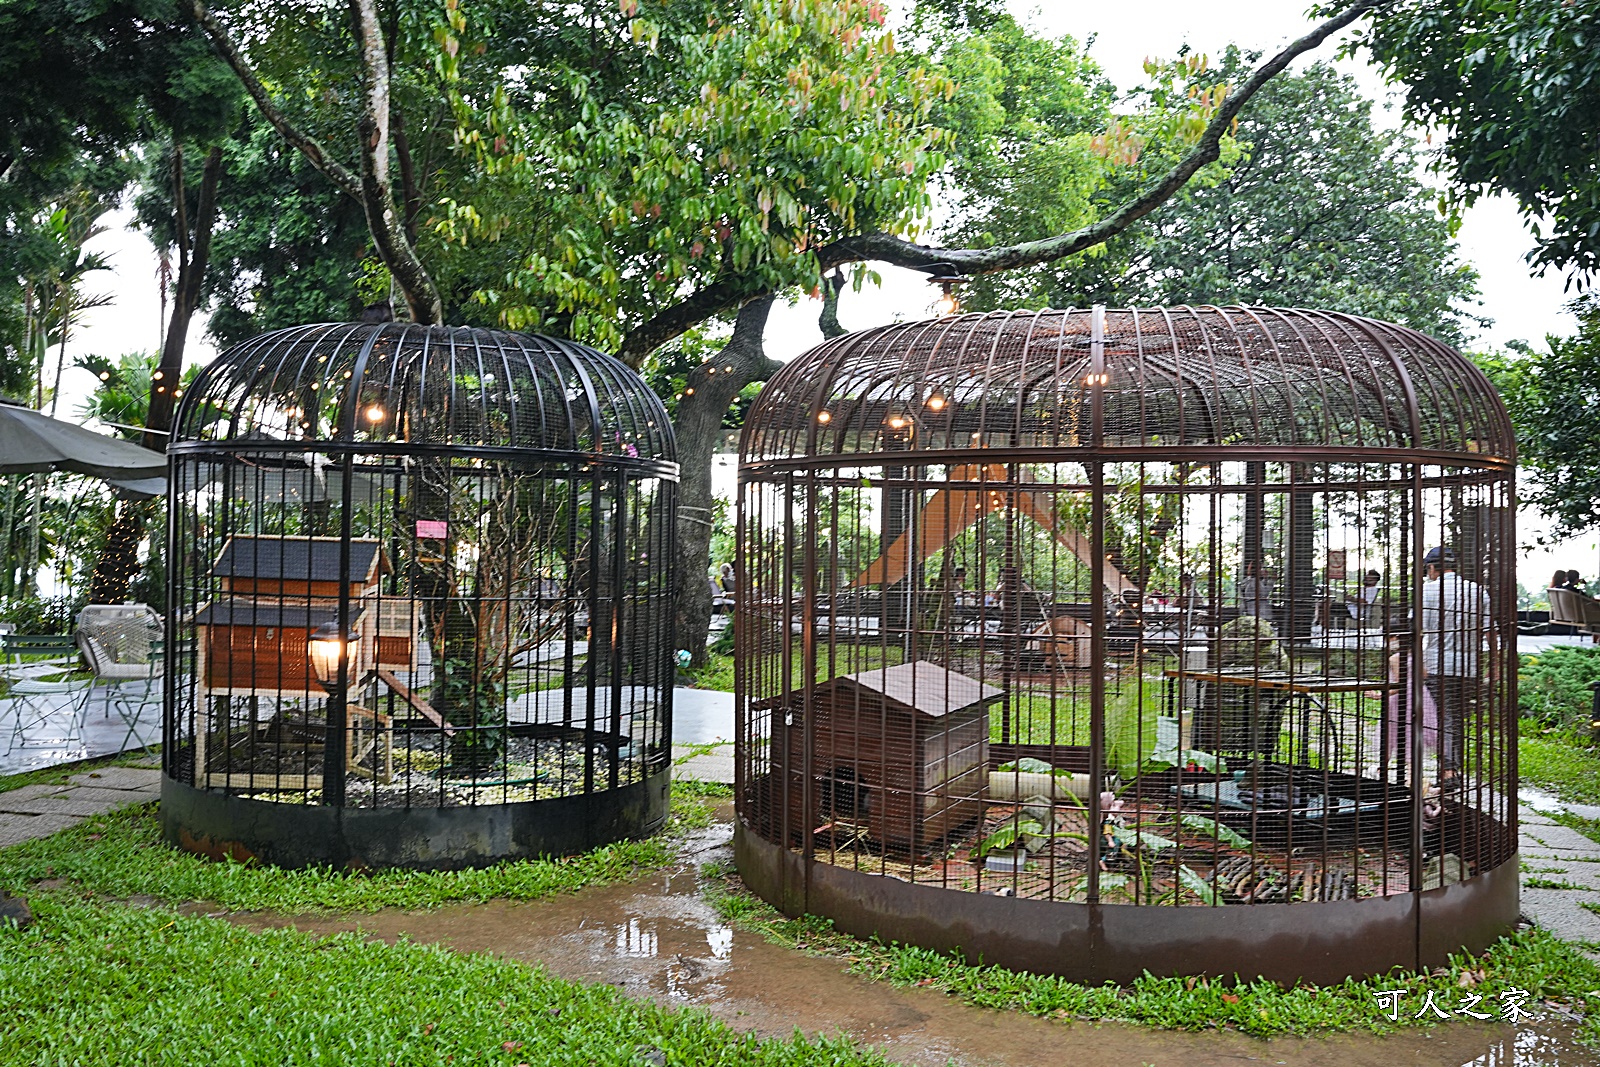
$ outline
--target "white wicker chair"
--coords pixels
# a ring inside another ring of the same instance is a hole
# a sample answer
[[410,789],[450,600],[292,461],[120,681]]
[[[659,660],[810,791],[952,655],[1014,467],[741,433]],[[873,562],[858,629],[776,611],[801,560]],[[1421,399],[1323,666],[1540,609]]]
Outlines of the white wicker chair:
[[150,698],[160,666],[159,646],[163,628],[160,616],[143,603],[122,605],[88,605],[78,616],[77,643],[94,674],[94,684],[101,686],[106,718],[114,706],[128,729],[121,747],[126,750],[129,739],[137,740],[141,749],[151,744],[140,732],[140,712]]

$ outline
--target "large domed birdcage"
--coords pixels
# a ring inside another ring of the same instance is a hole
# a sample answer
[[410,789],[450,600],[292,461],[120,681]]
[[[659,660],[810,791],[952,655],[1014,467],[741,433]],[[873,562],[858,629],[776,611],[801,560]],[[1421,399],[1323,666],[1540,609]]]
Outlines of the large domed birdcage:
[[1195,972],[1320,981],[1442,963],[1450,950],[1483,947],[1516,921],[1514,440],[1500,401],[1479,371],[1449,347],[1409,329],[1343,314],[1251,307],[1003,312],[902,324],[834,339],[793,361],[767,385],[748,416],[741,447],[736,857],[746,883],[786,911],[823,914],[845,929],[1090,981]]
[[217,357],[182,399],[170,452],[169,554],[163,820],[167,839],[208,854],[248,855],[284,865],[462,867],[508,858],[568,852],[654,831],[667,817],[673,671],[670,608],[677,467],[670,425],[659,399],[623,363],[583,345],[529,334],[394,324],[313,325],[264,334]]

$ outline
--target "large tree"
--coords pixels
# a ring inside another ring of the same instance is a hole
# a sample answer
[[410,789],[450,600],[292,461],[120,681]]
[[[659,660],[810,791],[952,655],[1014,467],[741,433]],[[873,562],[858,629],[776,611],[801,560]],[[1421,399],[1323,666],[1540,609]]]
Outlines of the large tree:
[[[521,323],[553,322],[616,347],[635,366],[657,347],[709,319],[740,310],[728,348],[688,375],[675,414],[687,518],[680,526],[679,646],[702,658],[710,592],[700,576],[708,557],[709,469],[728,405],[744,387],[775,372],[759,340],[772,294],[796,287],[821,292],[827,271],[869,260],[977,276],[1052,262],[1097,246],[1154,210],[1221,157],[1235,118],[1249,99],[1292,61],[1372,6],[1360,3],[1318,27],[1240,80],[1166,108],[1138,135],[1161,142],[1121,201],[1088,210],[1087,193],[1133,134],[1121,126],[1106,132],[1109,148],[1092,144],[1091,122],[1034,161],[1072,161],[1074,174],[1066,183],[1034,182],[1041,211],[1061,228],[1006,245],[939,247],[915,243],[930,180],[945,161],[947,141],[931,116],[956,87],[940,66],[896,58],[878,4],[848,0],[720,5],[725,16],[681,22],[655,17],[694,6],[627,3],[619,5],[630,33],[648,43],[631,58],[605,50],[608,63],[630,62],[655,71],[650,97],[606,95],[606,78],[553,64],[547,81],[519,70],[513,86],[479,100],[457,94],[464,142],[476,147],[486,179],[478,198],[452,204],[452,222],[466,239],[498,239],[535,204],[546,205],[554,242],[540,242],[489,296]],[[1073,54],[1072,47],[1027,45],[1012,62],[1045,82],[1048,64]],[[1039,110],[1093,117],[1097,85],[1058,93]],[[468,66],[463,45],[475,40],[458,9],[445,40],[451,71]],[[981,132],[998,99],[945,109]],[[983,72],[983,56],[962,56],[958,69]],[[991,170],[1003,169],[1004,147],[992,149]]]
[[[1223,155],[1233,121],[1249,99],[1291,62],[1379,2],[1358,0],[1241,80],[1171,109],[1165,132],[1174,135],[1119,202],[1060,211],[1061,229],[1040,239],[977,249],[916,244],[929,192],[950,145],[930,113],[951,84],[936,65],[897,55],[877,0],[601,0],[551,7],[483,0],[434,6],[402,0],[231,6],[220,13],[192,0],[195,20],[280,138],[363,212],[372,248],[416,321],[486,316],[601,342],[637,366],[659,346],[711,320],[735,320],[729,347],[690,374],[677,413],[687,515],[711,506],[709,482],[692,473],[708,467],[728,400],[772,372],[757,330],[768,300],[781,291],[820,289],[828,272],[870,260],[977,275],[1032,266],[1089,250],[1151,212]],[[700,653],[705,584],[685,580],[682,645]],[[939,3],[966,28],[993,21],[984,3]],[[704,562],[706,531],[686,522],[680,539],[686,560]],[[431,167],[418,165],[416,145],[443,133],[450,149]],[[1111,145],[1089,169],[1119,165],[1120,132],[1111,130]]]
[[1468,204],[1485,193],[1502,191],[1514,196],[1535,230],[1536,247],[1529,260],[1538,268],[1572,269],[1588,275],[1600,268],[1600,141],[1595,134],[1600,101],[1600,0],[1397,0],[1384,6],[1356,39],[1405,91],[1405,111],[1415,122],[1439,128],[1437,168],[1450,182],[1460,205]]
[[[1327,308],[1396,321],[1460,346],[1478,320],[1468,313],[1476,295],[1476,273],[1458,257],[1448,221],[1438,213],[1437,194],[1417,181],[1418,151],[1406,133],[1374,127],[1371,104],[1350,79],[1322,63],[1271,80],[1241,116],[1236,136],[1239,154],[1215,180],[1191,183],[1164,208],[1107,242],[1103,255],[1077,258],[1020,275],[997,276],[975,285],[975,306],[1157,305],[1243,303]],[[952,237],[972,243],[1037,236],[1024,196],[1002,195],[961,221]],[[1207,69],[1193,57],[1180,76],[1145,92],[1203,92],[1209,84],[1238,81],[1258,58],[1229,49],[1219,67]],[[1165,80],[1175,71],[1152,68],[1152,77]]]
[[1557,539],[1600,528],[1600,421],[1594,414],[1600,407],[1600,298],[1591,293],[1570,305],[1578,321],[1578,329],[1571,337],[1547,336],[1543,353],[1522,342],[1514,343],[1511,353],[1478,355],[1475,359],[1489,375],[1505,402],[1518,438],[1522,504],[1531,504],[1553,519],[1551,536]]

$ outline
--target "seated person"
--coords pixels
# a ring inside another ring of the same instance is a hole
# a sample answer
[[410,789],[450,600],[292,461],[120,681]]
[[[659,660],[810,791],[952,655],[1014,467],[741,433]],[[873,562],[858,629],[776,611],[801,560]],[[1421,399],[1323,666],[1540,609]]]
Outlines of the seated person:
[[1381,591],[1382,574],[1375,570],[1367,570],[1363,576],[1362,586],[1346,601],[1346,607],[1351,618],[1360,626],[1367,625],[1372,619]]

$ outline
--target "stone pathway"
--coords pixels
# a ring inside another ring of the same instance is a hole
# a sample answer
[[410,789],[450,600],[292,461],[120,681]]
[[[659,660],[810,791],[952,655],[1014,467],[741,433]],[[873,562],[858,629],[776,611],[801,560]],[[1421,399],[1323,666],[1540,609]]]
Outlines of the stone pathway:
[[730,740],[705,744],[674,744],[673,749],[673,778],[727,784],[732,784],[734,780],[734,765],[733,744]]
[[35,784],[0,793],[0,847],[46,836],[75,825],[84,818],[133,804],[143,804],[159,799],[161,771],[157,768],[111,766],[73,774],[64,785]]
[[[1582,906],[1584,902],[1600,906],[1600,845],[1573,829],[1557,824],[1547,813],[1525,803],[1520,806],[1520,858],[1523,865],[1521,903],[1523,915],[1563,940],[1600,945],[1600,915]],[[1600,961],[1600,952],[1588,947],[1588,954]]]

